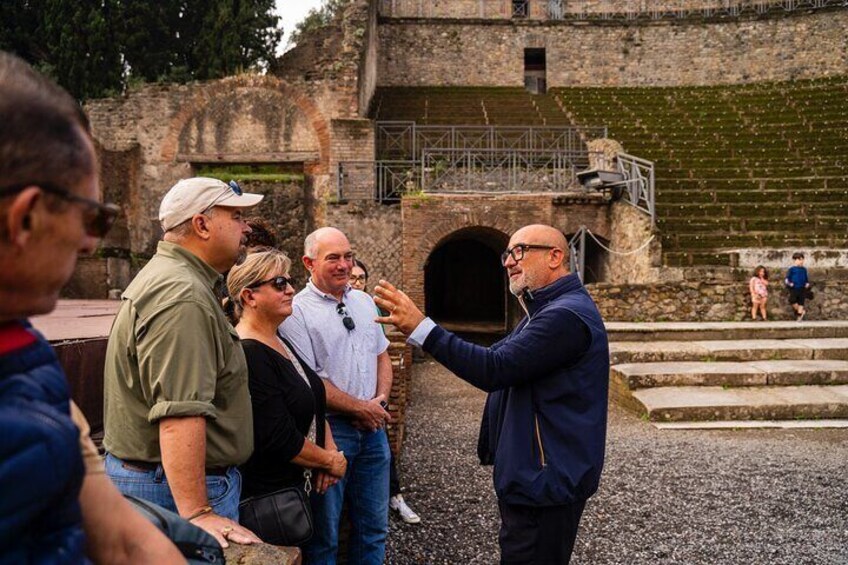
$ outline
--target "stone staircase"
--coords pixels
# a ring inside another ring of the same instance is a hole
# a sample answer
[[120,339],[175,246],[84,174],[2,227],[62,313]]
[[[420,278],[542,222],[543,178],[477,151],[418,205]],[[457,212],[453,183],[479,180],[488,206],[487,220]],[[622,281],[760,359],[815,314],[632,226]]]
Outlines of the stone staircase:
[[610,395],[615,401],[662,427],[729,427],[776,425],[787,422],[848,427],[848,321],[817,321],[813,322],[661,323],[608,323],[611,356]]

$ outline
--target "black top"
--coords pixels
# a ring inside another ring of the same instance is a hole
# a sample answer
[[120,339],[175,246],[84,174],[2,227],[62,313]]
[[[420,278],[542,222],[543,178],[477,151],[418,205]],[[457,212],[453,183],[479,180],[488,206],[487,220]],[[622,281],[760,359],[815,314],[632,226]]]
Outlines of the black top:
[[[242,499],[275,491],[285,487],[303,484],[303,468],[290,462],[302,449],[310,425],[314,415],[316,419],[316,439],[319,446],[324,446],[326,398],[323,382],[307,364],[297,357],[311,385],[311,391],[290,361],[271,348],[256,340],[246,339],[242,341],[249,372],[249,387],[253,411],[254,431],[254,451],[248,461],[240,467],[243,477]],[[292,346],[286,341],[289,350],[297,356]]]

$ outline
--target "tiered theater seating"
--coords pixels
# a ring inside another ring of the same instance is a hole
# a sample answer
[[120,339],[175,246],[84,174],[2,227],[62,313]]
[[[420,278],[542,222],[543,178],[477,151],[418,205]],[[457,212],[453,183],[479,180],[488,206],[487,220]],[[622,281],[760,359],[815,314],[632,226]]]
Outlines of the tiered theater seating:
[[383,88],[376,93],[374,117],[379,120],[407,119],[421,124],[562,125],[608,125],[610,137],[621,142],[627,152],[656,162],[658,226],[661,230],[666,265],[729,264],[729,250],[750,247],[846,247],[848,238],[848,76],[827,79],[702,87],[559,88],[539,97],[518,88]]

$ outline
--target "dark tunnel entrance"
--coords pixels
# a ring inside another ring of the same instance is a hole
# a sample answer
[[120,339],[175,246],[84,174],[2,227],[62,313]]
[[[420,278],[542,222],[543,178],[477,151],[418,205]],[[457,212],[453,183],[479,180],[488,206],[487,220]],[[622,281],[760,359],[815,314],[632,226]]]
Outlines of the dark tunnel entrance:
[[506,276],[500,262],[500,254],[507,246],[508,236],[496,230],[485,228],[467,228],[453,233],[442,241],[431,253],[425,266],[425,302],[427,315],[448,329],[469,334],[500,334],[506,332],[510,317]]

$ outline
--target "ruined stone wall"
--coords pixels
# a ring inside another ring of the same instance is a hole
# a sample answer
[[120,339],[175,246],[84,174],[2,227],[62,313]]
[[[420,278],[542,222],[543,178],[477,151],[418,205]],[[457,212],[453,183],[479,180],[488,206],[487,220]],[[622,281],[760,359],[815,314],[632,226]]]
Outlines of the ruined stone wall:
[[380,52],[379,85],[384,86],[523,86],[523,57],[525,47],[546,47],[548,87],[595,86],[719,84],[809,78],[845,73],[848,56],[848,9],[830,12],[766,19],[713,23],[577,25],[565,22],[554,23],[497,21],[453,22],[435,20],[384,20],[380,26]]
[[[688,280],[683,282],[647,284],[623,284],[601,283],[586,285],[595,300],[606,321],[652,322],[657,321],[741,321],[750,319],[751,304],[747,278],[741,280],[724,282]],[[810,274],[815,298],[807,303],[807,320],[826,319],[845,319],[848,315],[848,270],[811,270]],[[770,320],[792,320],[794,316],[788,302],[788,291],[782,286],[783,272],[775,271],[771,273],[770,291],[767,311]]]
[[[553,17],[567,17],[571,15],[587,15],[611,13],[629,13],[672,12],[710,9],[751,8],[754,2],[750,0],[565,0],[551,2],[547,0],[528,0],[529,9],[526,18],[543,20],[549,18],[549,5],[554,4]],[[385,17],[404,18],[474,19],[481,18],[513,18],[513,0],[430,0],[423,2],[419,0],[380,0],[380,14]],[[777,0],[773,4],[780,5],[784,4]]]
[[378,51],[379,41],[377,22],[378,12],[378,0],[373,0],[369,3],[368,20],[364,34],[364,38],[360,60],[359,79],[359,116],[367,116],[373,95],[376,88],[378,79],[377,75],[379,60],[379,55]]
[[330,132],[329,124],[319,106],[301,92],[276,78],[251,75],[243,75],[213,82],[166,86],[149,85],[120,98],[90,101],[86,106],[95,139],[107,154],[134,151],[133,165],[122,174],[111,175],[109,183],[118,203],[124,206],[127,221],[123,231],[130,252],[142,255],[153,253],[162,233],[158,221],[158,209],[162,196],[176,181],[194,175],[196,165],[204,163],[303,163],[311,173],[311,186],[327,187]]
[[644,247],[653,234],[650,217],[626,202],[619,201],[612,204],[610,208],[610,237],[606,247],[621,254],[605,252],[603,270],[607,282],[619,284],[628,283],[649,282],[657,279],[657,269],[661,264],[661,245],[658,237],[655,237]]
[[402,230],[400,204],[386,205],[368,201],[361,201],[341,204],[331,204],[327,207],[325,225],[337,227],[347,235],[357,257],[365,263],[369,272],[369,292],[381,278],[397,284],[401,283],[401,274],[404,257],[402,251]]

